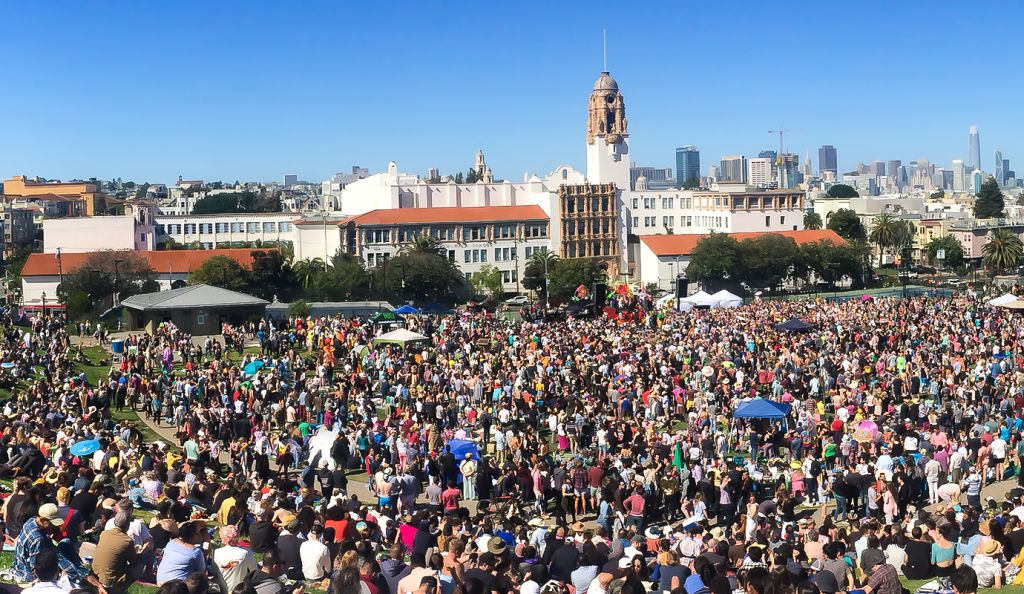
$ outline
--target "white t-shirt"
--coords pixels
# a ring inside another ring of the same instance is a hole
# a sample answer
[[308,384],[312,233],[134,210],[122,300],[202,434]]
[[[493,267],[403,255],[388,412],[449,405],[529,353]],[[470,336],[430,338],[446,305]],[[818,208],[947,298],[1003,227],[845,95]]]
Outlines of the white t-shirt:
[[[144,546],[145,542],[150,538],[150,534],[146,525],[141,520],[136,518],[131,523],[127,531],[127,535],[131,538],[134,544],[139,547]],[[113,517],[104,526],[105,531],[113,530],[115,527]]]
[[251,551],[241,547],[228,545],[217,549],[213,552],[213,562],[226,588],[226,592],[231,593],[250,571],[256,570],[258,566]]
[[330,574],[332,568],[328,547],[317,540],[310,539],[303,542],[300,546],[300,558],[302,566],[303,576],[309,581],[317,581]]
[[992,441],[991,446],[991,454],[997,458],[1005,458],[1006,454],[1006,441],[1002,439],[997,437]]

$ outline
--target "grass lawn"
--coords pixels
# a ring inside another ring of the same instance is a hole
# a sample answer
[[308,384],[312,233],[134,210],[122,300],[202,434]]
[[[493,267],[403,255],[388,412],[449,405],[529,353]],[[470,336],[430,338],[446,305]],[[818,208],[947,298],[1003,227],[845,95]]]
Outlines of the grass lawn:
[[[978,588],[978,594],[1024,594],[1024,586],[1014,585],[1004,585],[1001,589],[987,588]],[[931,580],[910,580],[901,576],[900,580],[904,586],[912,593],[917,591],[917,589]]]

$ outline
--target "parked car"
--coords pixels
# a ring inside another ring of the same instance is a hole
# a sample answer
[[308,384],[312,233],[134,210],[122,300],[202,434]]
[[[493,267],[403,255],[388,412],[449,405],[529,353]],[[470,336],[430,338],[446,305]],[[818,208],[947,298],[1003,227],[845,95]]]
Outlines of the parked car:
[[509,306],[521,306],[528,305],[530,301],[525,295],[519,295],[509,299],[505,301],[505,304]]

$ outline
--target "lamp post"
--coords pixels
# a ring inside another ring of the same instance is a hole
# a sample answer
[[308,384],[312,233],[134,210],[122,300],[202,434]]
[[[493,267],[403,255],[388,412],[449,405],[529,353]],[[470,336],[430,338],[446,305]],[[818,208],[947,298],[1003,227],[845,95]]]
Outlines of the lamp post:
[[324,257],[325,266],[329,260],[329,256],[328,251],[329,249],[327,236],[328,238],[327,225],[328,212],[325,208],[318,213],[323,219],[324,239],[325,259]]
[[44,291],[41,295],[42,303],[42,314],[45,319],[46,313],[46,294]]
[[123,261],[123,259],[115,259],[114,262],[115,272],[114,295],[114,301],[113,305],[117,305],[119,292],[118,288],[119,282],[119,266]]

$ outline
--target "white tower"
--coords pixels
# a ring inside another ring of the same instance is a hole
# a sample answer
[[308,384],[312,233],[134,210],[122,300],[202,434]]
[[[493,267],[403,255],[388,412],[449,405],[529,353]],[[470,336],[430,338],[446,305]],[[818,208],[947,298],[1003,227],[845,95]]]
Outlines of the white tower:
[[587,133],[587,180],[591,183],[615,183],[619,191],[628,190],[630,181],[629,164],[627,121],[625,117],[624,101],[616,82],[607,72],[603,72],[595,84],[590,99]]

